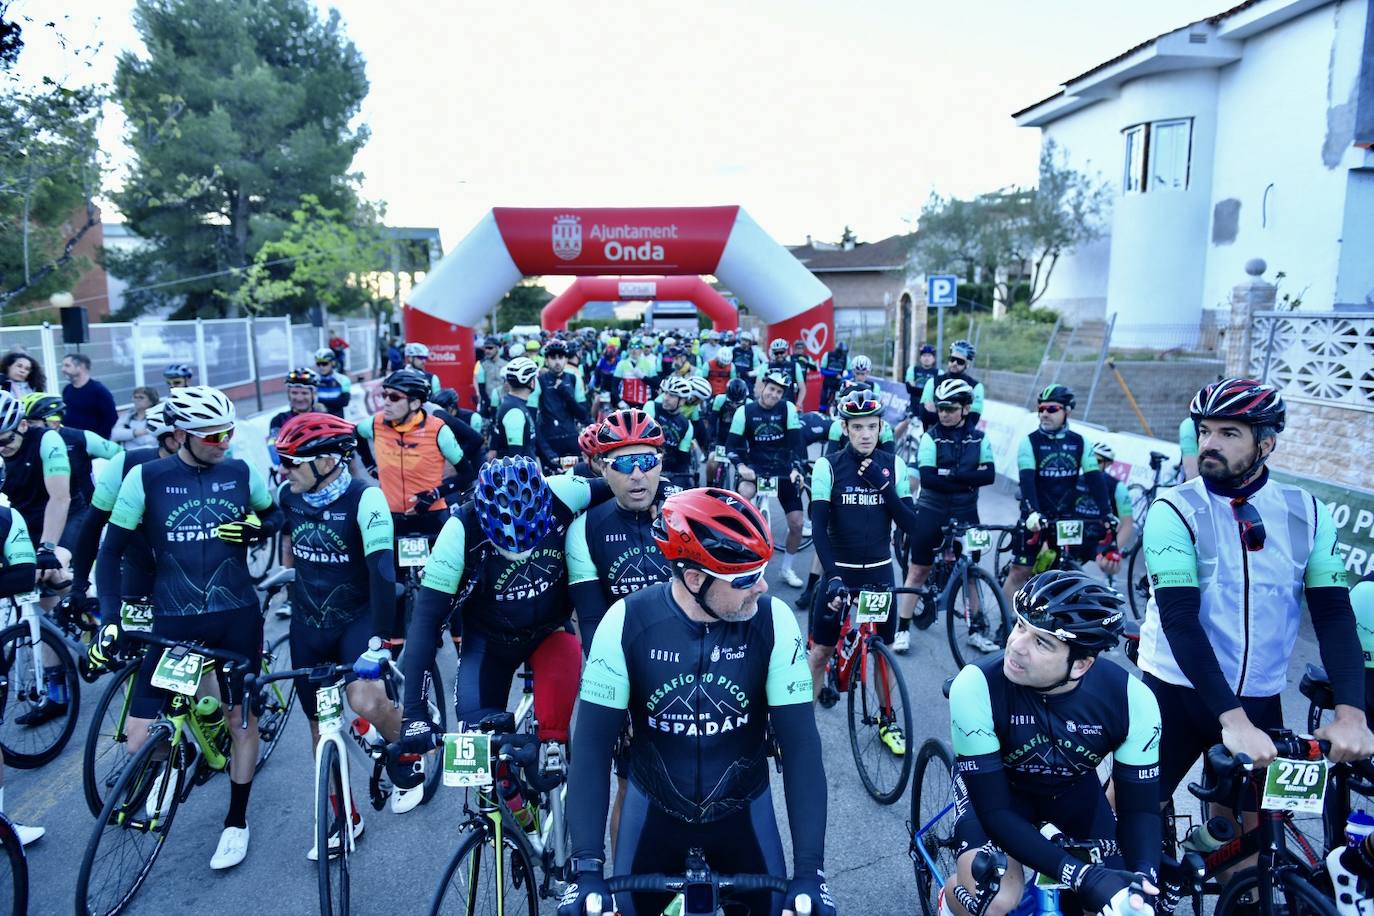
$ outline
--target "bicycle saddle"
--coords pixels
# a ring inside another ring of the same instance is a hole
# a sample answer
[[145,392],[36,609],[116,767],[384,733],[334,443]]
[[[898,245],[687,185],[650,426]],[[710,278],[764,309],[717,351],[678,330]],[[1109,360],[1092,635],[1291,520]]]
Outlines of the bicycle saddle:
[[1309,663],[1299,684],[1300,692],[1315,705],[1322,709],[1334,709],[1335,703],[1334,691],[1330,680],[1324,668]]
[[296,575],[296,571],[294,567],[289,568],[282,568],[275,573],[269,576],[257,585],[257,590],[264,592],[268,591],[293,583]]

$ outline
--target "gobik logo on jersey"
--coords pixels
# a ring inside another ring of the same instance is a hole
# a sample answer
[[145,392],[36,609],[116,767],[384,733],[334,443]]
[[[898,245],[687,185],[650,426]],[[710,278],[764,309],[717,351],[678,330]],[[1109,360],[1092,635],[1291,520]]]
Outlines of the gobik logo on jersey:
[[574,215],[563,215],[555,218],[552,227],[551,237],[553,251],[557,257],[563,260],[575,260],[582,252],[582,233],[580,223],[580,218]]

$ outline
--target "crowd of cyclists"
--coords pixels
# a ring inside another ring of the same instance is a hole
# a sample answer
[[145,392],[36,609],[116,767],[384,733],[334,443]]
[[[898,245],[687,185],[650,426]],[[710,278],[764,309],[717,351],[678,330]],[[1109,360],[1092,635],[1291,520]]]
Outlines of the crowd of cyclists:
[[[443,386],[419,341],[404,346],[405,366],[384,376],[368,416],[330,349],[286,377],[287,408],[269,420],[270,467],[239,457],[235,402],[173,368],[167,398],[146,412],[156,447],[128,450],[63,426],[61,398],[0,394],[0,454],[4,460],[0,594],[41,590],[51,612],[98,623],[87,662],[102,671],[140,656],[126,751],[137,752],[167,695],[151,685],[159,660],[121,627],[126,605],[151,603],[153,634],[257,660],[263,650],[263,612],[247,565],[250,548],[279,538],[281,565],[291,567],[289,649],[293,667],[351,664],[346,701],[386,739],[392,812],[414,809],[443,731],[472,730],[504,712],[518,670],[531,667],[539,740],[567,750],[570,851],[558,913],[583,914],[591,897],[611,901],[611,876],[676,871],[694,849],[724,871],[787,876],[786,893],[742,893],[748,912],[838,911],[825,871],[827,781],[815,711],[854,595],[893,588],[895,542],[909,589],[925,584],[949,526],[978,526],[980,492],[997,481],[972,344],[954,341],[943,369],[928,345],[905,375],[907,414],[891,424],[870,358],[838,344],[813,362],[800,342],[756,340],[748,331],[676,335],[644,330],[486,336],[469,389]],[[1205,386],[1186,406],[1187,480],[1161,493],[1138,531],[1110,446],[1071,426],[1075,393],[1058,383],[1037,392],[1037,426],[1017,444],[1018,512],[1003,589],[1012,612],[1009,632],[989,607],[968,641],[979,654],[948,685],[959,856],[939,904],[958,916],[1002,916],[1022,899],[1021,870],[1009,867],[992,904],[970,915],[974,855],[989,846],[1063,884],[1084,912],[1143,913],[1158,905],[1162,807],[1207,748],[1219,743],[1263,767],[1277,756],[1273,739],[1305,604],[1336,699],[1335,717],[1318,731],[1333,762],[1374,756],[1365,716],[1367,659],[1347,584],[1330,512],[1307,491],[1272,478],[1265,465],[1285,429],[1286,405],[1272,386],[1233,377]],[[238,672],[218,689],[230,723],[229,801],[211,869],[233,868],[246,858],[259,733]],[[1136,673],[1105,655],[1126,631],[1124,598],[1109,584],[1139,536],[1151,584]],[[882,641],[904,654],[935,608],[904,593],[877,628]],[[459,658],[448,729],[426,699],[426,674],[449,643]],[[1041,834],[1047,820],[1071,837],[1118,840],[1120,854],[1085,864]],[[773,812],[769,759],[780,765],[791,839],[789,870]],[[1082,542],[1063,546],[1070,563],[1044,568],[1064,520],[1085,522]],[[660,914],[672,896],[618,893],[619,913]],[[67,699],[57,679],[52,694],[26,714],[33,725],[65,715]],[[879,726],[886,754],[908,756],[914,737],[886,717]],[[401,545],[423,539],[427,558],[416,590]],[[393,662],[404,676],[404,695],[391,702],[379,679]],[[314,689],[303,681],[296,694],[318,740]],[[772,559],[793,601],[770,594],[764,574]],[[148,794],[149,817],[167,792]],[[1110,792],[1098,776],[1110,756]]]

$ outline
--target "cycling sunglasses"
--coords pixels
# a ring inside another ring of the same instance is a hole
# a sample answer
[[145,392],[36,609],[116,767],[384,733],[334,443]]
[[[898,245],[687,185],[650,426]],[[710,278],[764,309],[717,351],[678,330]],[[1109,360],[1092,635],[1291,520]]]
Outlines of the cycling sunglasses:
[[1262,519],[1256,507],[1248,502],[1244,497],[1237,497],[1230,500],[1234,518],[1238,524],[1242,542],[1247,552],[1256,552],[1263,549],[1266,541],[1266,534]]
[[319,367],[327,367],[333,365],[332,360],[317,360],[315,364]]
[[315,457],[296,457],[283,454],[279,456],[284,465],[294,468],[306,465],[315,460]]
[[225,430],[207,433],[193,430],[186,430],[189,434],[199,439],[208,444],[215,445],[221,445],[229,442],[233,438],[235,430],[231,427]]
[[393,390],[384,390],[380,393],[382,398],[393,403],[411,400],[409,396],[401,392]]
[[1061,405],[1049,403],[1051,404],[1042,404],[1037,407],[1038,413],[1048,414],[1053,415],[1059,413],[1064,409]]
[[606,463],[618,473],[629,476],[637,469],[646,474],[660,464],[661,458],[657,453],[639,453],[635,454],[618,456]]
[[13,431],[0,438],[0,448],[8,447],[16,441],[21,436],[17,431]]
[[951,356],[948,361],[952,364],[957,364],[962,366],[967,365],[967,360],[957,357]]
[[726,574],[718,573],[702,567],[701,571],[714,578],[728,583],[733,590],[746,590],[754,587],[764,575],[766,571],[766,564],[753,570],[734,574]]
[[935,405],[938,412],[957,412],[962,405],[956,402],[940,402]]

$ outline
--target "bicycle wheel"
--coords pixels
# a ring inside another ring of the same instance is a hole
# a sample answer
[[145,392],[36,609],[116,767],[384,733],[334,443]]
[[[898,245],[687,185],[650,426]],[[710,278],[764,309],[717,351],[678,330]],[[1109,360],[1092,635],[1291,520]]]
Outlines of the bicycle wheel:
[[[953,795],[953,753],[946,741],[930,737],[923,743],[917,756],[914,769],[909,828],[911,839],[910,855],[912,859],[920,902],[924,916],[938,916],[937,897],[947,876],[953,873],[956,867],[955,854]],[[918,850],[923,850],[936,864],[938,870],[934,872]]]
[[1150,594],[1149,577],[1144,558],[1141,554],[1141,540],[1137,538],[1135,543],[1127,554],[1125,589],[1132,613],[1137,620],[1143,619]]
[[98,817],[104,806],[108,791],[115,785],[130,759],[126,749],[127,739],[125,728],[132,696],[132,686],[139,667],[138,663],[129,663],[115,673],[100,696],[90,721],[83,750],[82,777],[85,798],[92,815]]
[[[172,752],[170,731],[165,727],[155,727],[148,741],[132,758],[107,799],[83,855],[76,886],[77,913],[116,914],[129,905],[151,871],[175,817],[183,789],[184,771],[173,765],[170,778],[161,778],[165,766],[169,766]],[[148,815],[149,808],[166,810],[161,817]]]
[[256,544],[250,545],[247,552],[247,567],[250,578],[254,584],[262,581],[276,564],[279,551],[279,536],[274,536]]
[[1260,905],[1257,911],[1252,901],[1257,900],[1259,877],[1259,868],[1251,867],[1236,873],[1222,890],[1214,912],[1216,916],[1231,916],[1238,913],[1266,912],[1283,916],[1336,916],[1337,910],[1334,901],[1324,895],[1302,875],[1291,869],[1280,869],[1273,874],[1272,900],[1267,908],[1264,901],[1258,901]]
[[28,909],[28,872],[26,859],[21,842],[11,821],[0,812],[0,847],[4,848],[0,856],[0,916],[26,916]]
[[[435,717],[431,720],[438,725],[441,733],[446,731],[447,716],[442,677],[436,660],[426,675],[426,696],[430,706],[431,714]],[[442,749],[436,749],[427,756],[425,766],[425,787],[421,804],[426,804],[435,796],[441,784],[442,771],[441,760]]]
[[1005,595],[991,574],[981,567],[971,565],[953,577],[945,594],[945,610],[948,640],[956,667],[962,669],[965,664],[988,653],[1001,650],[1011,629],[1011,619]]
[[[264,706],[258,720],[259,738],[258,760],[255,766],[255,773],[261,771],[283,736],[288,721],[295,706],[295,680],[274,681],[263,692]],[[291,666],[289,649],[288,636],[284,634],[265,647],[262,663],[264,673],[289,670]]]
[[[894,803],[906,788],[912,767],[912,758],[906,745],[913,729],[908,690],[892,649],[878,637],[867,639],[857,670],[852,675],[848,699],[850,744],[856,767],[864,787],[876,802],[886,805]],[[885,734],[891,741],[894,729],[900,729],[901,754],[883,742]]]
[[[315,848],[319,853],[317,861],[320,911],[323,916],[350,913],[350,882],[349,865],[351,825],[347,823],[344,798],[348,790],[344,778],[338,745],[331,740],[322,742],[315,791]],[[330,847],[330,837],[338,837],[338,849]]]
[[469,833],[459,845],[442,877],[431,905],[430,914],[460,913],[469,916],[479,913],[509,916],[534,915],[538,913],[537,890],[533,865],[525,851],[512,836],[502,832],[499,857],[495,842],[494,828],[485,823],[482,827]]
[[1128,498],[1132,508],[1132,517],[1140,527],[1136,530],[1142,530],[1145,517],[1148,512],[1150,504],[1147,488],[1138,483],[1127,485]]
[[[64,749],[75,730],[79,716],[80,682],[77,667],[61,638],[45,629],[40,630],[40,646],[35,645],[28,623],[22,621],[0,631],[0,743],[6,764],[22,769],[32,769],[48,763]],[[56,691],[65,692],[66,702],[61,704],[54,699]],[[34,717],[27,725],[18,720]]]

